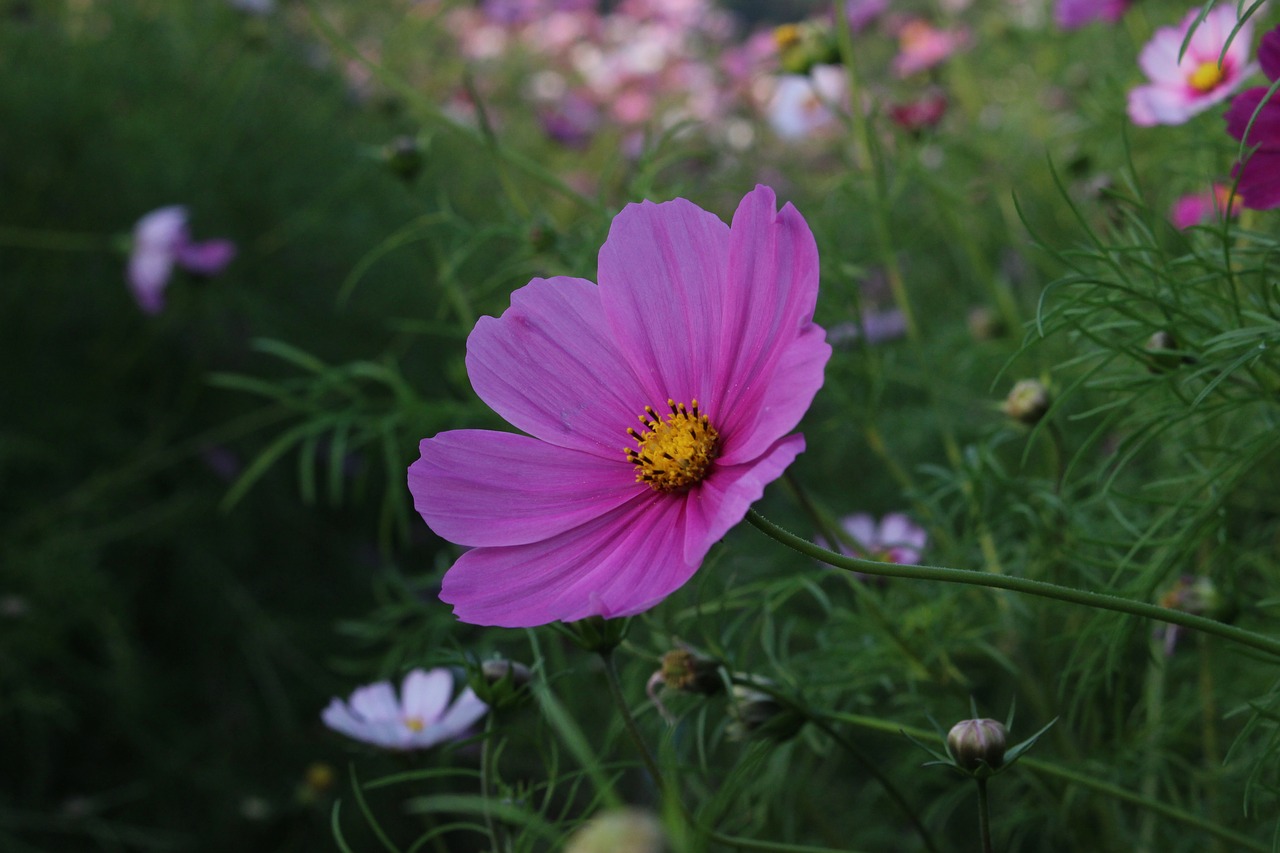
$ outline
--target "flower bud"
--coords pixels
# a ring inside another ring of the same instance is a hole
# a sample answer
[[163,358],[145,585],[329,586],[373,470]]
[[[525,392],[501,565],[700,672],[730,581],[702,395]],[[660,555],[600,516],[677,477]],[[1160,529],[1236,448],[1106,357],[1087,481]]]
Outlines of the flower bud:
[[732,701],[730,711],[733,718],[728,731],[729,737],[734,740],[745,740],[749,738],[765,738],[783,742],[795,735],[804,723],[804,717],[766,693],[743,684],[734,684],[732,691]]
[[978,341],[985,341],[997,339],[1003,337],[1007,331],[1003,319],[992,309],[984,304],[971,308],[967,316],[967,326],[972,337]]
[[415,136],[403,135],[397,137],[384,148],[382,153],[383,161],[392,172],[405,181],[412,181],[419,173],[423,164],[423,152]]
[[962,721],[953,726],[947,737],[948,748],[957,765],[964,769],[973,772],[984,766],[994,770],[1003,766],[1007,742],[1005,726],[995,720],[983,718]]
[[715,695],[724,691],[724,682],[720,673],[720,665],[718,661],[698,654],[687,648],[669,650],[662,658],[661,671],[663,683],[667,689],[706,695]]
[[1160,373],[1175,369],[1181,362],[1191,362],[1190,358],[1181,357],[1175,352],[1178,348],[1177,342],[1173,335],[1167,331],[1161,330],[1152,334],[1143,347],[1148,357],[1148,370],[1153,373]]
[[520,663],[502,659],[493,659],[482,663],[477,676],[473,668],[469,683],[472,689],[481,700],[495,710],[504,709],[521,704],[529,698],[528,686],[532,678],[532,674],[528,667]]
[[669,847],[662,824],[652,813],[635,808],[620,808],[605,812],[591,819],[571,836],[564,848],[564,853],[666,853]]
[[1003,411],[1012,419],[1027,426],[1033,426],[1043,418],[1050,406],[1050,398],[1047,389],[1040,381],[1033,379],[1024,379],[1017,382],[1006,398],[1002,406]]

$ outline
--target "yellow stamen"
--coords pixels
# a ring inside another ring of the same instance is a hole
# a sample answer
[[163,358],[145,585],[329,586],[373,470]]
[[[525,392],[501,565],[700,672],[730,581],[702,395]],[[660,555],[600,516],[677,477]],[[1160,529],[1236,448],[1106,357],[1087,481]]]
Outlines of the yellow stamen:
[[707,476],[719,451],[719,433],[710,425],[708,417],[700,412],[696,398],[689,407],[669,399],[667,403],[670,411],[664,422],[652,407],[646,406],[644,415],[638,416],[646,431],[628,428],[627,432],[637,442],[638,448],[625,448],[626,457],[637,467],[636,480],[647,484],[657,492],[685,492]]
[[420,717],[409,717],[404,720],[404,725],[411,731],[416,733],[422,731],[426,726]]
[[1190,86],[1200,92],[1209,92],[1219,85],[1225,77],[1224,72],[1215,61],[1206,61],[1199,64],[1188,77],[1187,81]]
[[781,51],[798,45],[801,41],[801,32],[800,27],[795,24],[784,24],[777,27],[773,32],[773,37],[776,45]]

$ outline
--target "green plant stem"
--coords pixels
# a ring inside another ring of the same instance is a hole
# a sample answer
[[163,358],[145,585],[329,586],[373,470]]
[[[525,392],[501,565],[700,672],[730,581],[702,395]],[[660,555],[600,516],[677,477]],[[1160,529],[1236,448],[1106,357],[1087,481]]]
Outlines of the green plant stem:
[[840,569],[893,578],[947,582],[1001,589],[1178,625],[1221,637],[1280,658],[1280,640],[1200,616],[1109,594],[1077,589],[1011,575],[952,568],[885,563],[842,555],[820,547],[788,531],[751,509],[747,514],[747,520],[769,537],[811,558]]
[[483,817],[486,829],[492,848],[495,852],[501,850],[502,846],[499,841],[495,824],[489,807],[492,793],[494,752],[492,742],[495,736],[495,723],[496,713],[492,712],[486,717],[484,735],[481,745],[480,768],[480,784],[481,798],[483,802]]
[[610,693],[627,730],[638,751],[645,766],[660,794],[665,793],[664,782],[661,772],[655,759],[648,747],[623,693],[613,656],[611,651],[600,651]]
[[843,848],[839,849],[806,845],[794,844],[784,842],[762,841],[732,836],[717,832],[710,832],[709,837],[714,841],[743,850],[774,851],[778,853],[858,853],[850,848]]
[[[1201,816],[1144,796],[1108,782],[1048,762],[1021,756],[1017,765],[1031,771],[1055,778],[1159,814],[1174,822],[1203,831],[1216,839],[1220,839],[1234,846],[1230,849],[1260,853],[1272,853],[1271,847],[1257,842],[1250,838],[1218,825]],[[908,736],[923,742],[943,743],[944,737],[936,732],[873,717],[832,711],[826,715],[830,720],[886,733]]]
[[978,791],[978,805],[979,827],[983,853],[993,853],[990,829],[990,822],[987,785],[987,779],[975,778]]

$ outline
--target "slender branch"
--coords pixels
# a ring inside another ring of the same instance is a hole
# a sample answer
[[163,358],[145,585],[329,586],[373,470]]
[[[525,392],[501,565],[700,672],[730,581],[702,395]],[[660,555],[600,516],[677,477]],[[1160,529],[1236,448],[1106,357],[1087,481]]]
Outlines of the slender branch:
[[993,853],[993,849],[991,837],[987,784],[987,780],[982,778],[976,778],[978,793],[978,805],[979,827],[983,853]]
[[660,794],[664,792],[663,777],[655,759],[648,747],[623,693],[613,656],[611,651],[600,651],[610,693],[627,730],[638,751],[645,766]]
[[751,509],[746,518],[767,536],[811,558],[840,569],[893,578],[936,581],[994,588],[1117,612],[1185,627],[1221,637],[1280,658],[1280,640],[1197,615],[1109,594],[1077,589],[1020,577],[972,570],[887,563],[842,555],[820,547],[782,528]]

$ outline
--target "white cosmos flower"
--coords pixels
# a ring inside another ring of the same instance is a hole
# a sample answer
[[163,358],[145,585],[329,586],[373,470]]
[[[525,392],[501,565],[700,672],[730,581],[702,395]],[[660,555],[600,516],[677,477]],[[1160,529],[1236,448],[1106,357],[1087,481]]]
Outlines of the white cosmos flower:
[[322,720],[329,727],[354,739],[387,749],[400,750],[424,749],[461,736],[488,711],[488,707],[468,686],[452,701],[454,682],[451,672],[446,668],[429,670],[415,669],[404,678],[398,698],[390,682],[384,681],[362,687],[354,691],[346,702],[334,697],[322,714]]

